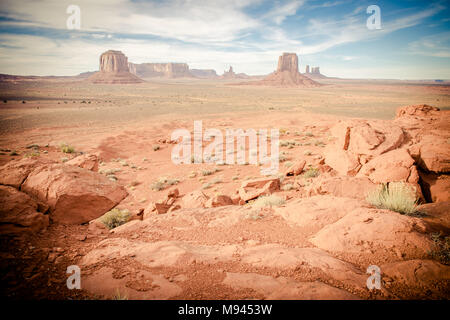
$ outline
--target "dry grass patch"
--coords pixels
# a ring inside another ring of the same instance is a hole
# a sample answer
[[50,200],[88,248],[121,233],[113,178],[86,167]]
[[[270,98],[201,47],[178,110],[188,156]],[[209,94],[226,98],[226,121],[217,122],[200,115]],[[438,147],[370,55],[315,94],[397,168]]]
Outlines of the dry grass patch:
[[371,204],[378,208],[392,210],[402,214],[413,215],[417,210],[416,190],[410,185],[406,183],[402,182],[392,182],[388,184],[383,184],[379,185],[376,189],[368,193],[366,200]]
[[112,229],[124,224],[129,221],[129,220],[131,216],[130,212],[126,209],[122,210],[115,208],[110,211],[109,211],[99,218],[100,222],[102,222],[108,229]]

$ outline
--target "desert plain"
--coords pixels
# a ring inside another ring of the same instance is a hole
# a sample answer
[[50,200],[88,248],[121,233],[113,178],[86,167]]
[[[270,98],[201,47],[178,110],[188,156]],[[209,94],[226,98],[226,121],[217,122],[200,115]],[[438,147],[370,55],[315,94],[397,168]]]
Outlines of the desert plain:
[[[11,299],[387,299],[448,299],[450,295],[449,239],[450,221],[449,145],[450,141],[450,87],[444,83],[409,81],[324,79],[318,87],[283,87],[242,85],[243,80],[153,79],[134,84],[96,84],[78,79],[5,80],[0,83],[0,97],[1,278],[2,296]],[[206,163],[174,164],[171,159],[173,130],[184,128],[192,131],[195,120],[202,120],[203,128],[230,129],[280,129],[280,155],[279,174],[268,177],[261,175],[259,164],[216,164]],[[416,214],[405,214],[377,207],[367,201],[367,194],[381,184],[399,181],[414,186],[417,193],[418,208]],[[127,213],[126,223],[110,229],[103,223],[102,216],[111,211]],[[81,290],[67,288],[67,266],[78,265],[81,271]],[[373,264],[381,269],[381,289],[371,290],[367,286],[367,268]]]

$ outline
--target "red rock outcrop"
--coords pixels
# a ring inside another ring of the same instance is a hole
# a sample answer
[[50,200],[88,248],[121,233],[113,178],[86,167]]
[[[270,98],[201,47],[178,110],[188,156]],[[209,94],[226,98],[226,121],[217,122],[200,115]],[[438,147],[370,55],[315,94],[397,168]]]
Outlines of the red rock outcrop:
[[99,217],[114,207],[127,196],[127,192],[121,187],[107,178],[95,172],[82,168],[60,164],[50,164],[36,167],[28,176],[22,185],[21,190],[31,196],[39,200],[48,204],[50,208],[50,216],[53,222],[57,222],[65,224],[79,224],[88,222]]
[[[329,130],[335,139],[334,143],[327,146],[324,152],[326,163],[342,175],[346,175],[355,176],[365,164],[374,158],[397,148],[401,146],[404,140],[404,135],[402,129],[397,126],[387,124],[383,122],[369,122],[362,120],[352,120],[348,121],[342,121],[334,126]],[[365,170],[366,173],[374,174],[374,168]],[[407,168],[410,169],[411,165]]]
[[0,186],[0,234],[19,234],[23,232],[38,232],[46,229],[49,224],[49,216],[39,211],[39,204],[28,195],[12,187],[6,186]]
[[396,117],[413,116],[417,116],[422,117],[427,116],[432,114],[436,111],[437,111],[441,110],[439,108],[424,104],[420,104],[422,105],[413,105],[409,106],[401,107],[396,111]]
[[110,50],[103,53],[100,57],[100,61],[99,72],[97,72],[88,78],[88,81],[95,83],[104,84],[120,84],[139,83],[144,81],[133,74],[129,72],[128,59],[121,51]]

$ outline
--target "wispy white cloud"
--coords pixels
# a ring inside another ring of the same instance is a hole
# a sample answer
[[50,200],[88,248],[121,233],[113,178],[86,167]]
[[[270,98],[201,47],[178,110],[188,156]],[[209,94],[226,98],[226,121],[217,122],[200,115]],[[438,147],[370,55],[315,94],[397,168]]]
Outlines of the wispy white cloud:
[[266,14],[262,17],[265,19],[270,19],[274,21],[277,25],[280,25],[287,17],[295,15],[297,11],[305,2],[304,0],[295,0],[282,4],[276,3],[274,7]]
[[408,47],[410,53],[415,55],[419,55],[433,57],[446,58],[450,58],[450,32],[445,32],[434,35],[423,37],[421,39],[411,42]]
[[[282,52],[295,52],[301,55],[310,55],[320,53],[341,45],[380,38],[392,32],[417,25],[426,19],[442,11],[444,6],[437,4],[415,13],[406,12],[382,21],[382,30],[367,30],[365,23],[365,7],[347,8],[350,13],[345,15],[308,18],[301,17],[299,13],[312,8],[328,8],[340,6],[347,2],[343,0],[321,2],[306,0],[292,0],[273,2],[266,0],[223,0],[205,1],[183,0],[150,1],[112,0],[76,0],[81,9],[82,32],[69,32],[67,37],[53,37],[52,32],[47,35],[0,34],[0,72],[35,74],[73,74],[98,68],[98,55],[109,49],[121,50],[134,62],[165,62],[170,61],[187,62],[194,68],[213,68],[220,72],[232,63],[236,71],[252,74],[263,74],[273,71],[277,57]],[[58,0],[1,0],[0,12],[10,20],[2,21],[3,28],[41,28],[62,33],[66,32],[67,6],[70,2]],[[446,56],[447,47],[438,44],[436,39],[426,39],[421,43],[410,44],[410,51],[419,54],[433,56]],[[340,61],[356,60],[354,54],[341,54]],[[298,28],[286,27],[293,16],[298,23]],[[265,12],[252,14],[253,7],[263,8]]]

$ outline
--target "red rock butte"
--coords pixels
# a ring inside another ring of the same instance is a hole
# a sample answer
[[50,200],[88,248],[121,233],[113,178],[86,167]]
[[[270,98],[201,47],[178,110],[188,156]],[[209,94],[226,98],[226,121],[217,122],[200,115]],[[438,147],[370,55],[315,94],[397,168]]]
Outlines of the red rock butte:
[[94,83],[107,84],[129,84],[140,83],[144,81],[138,77],[130,72],[129,68],[128,59],[121,51],[109,50],[100,55],[100,59],[99,72],[97,72],[87,79],[89,81]]
[[257,85],[277,86],[286,87],[311,87],[320,86],[320,84],[303,75],[299,72],[298,65],[298,58],[297,54],[293,53],[283,53],[278,60],[278,65],[277,70],[262,80],[258,81],[250,82],[244,84]]

